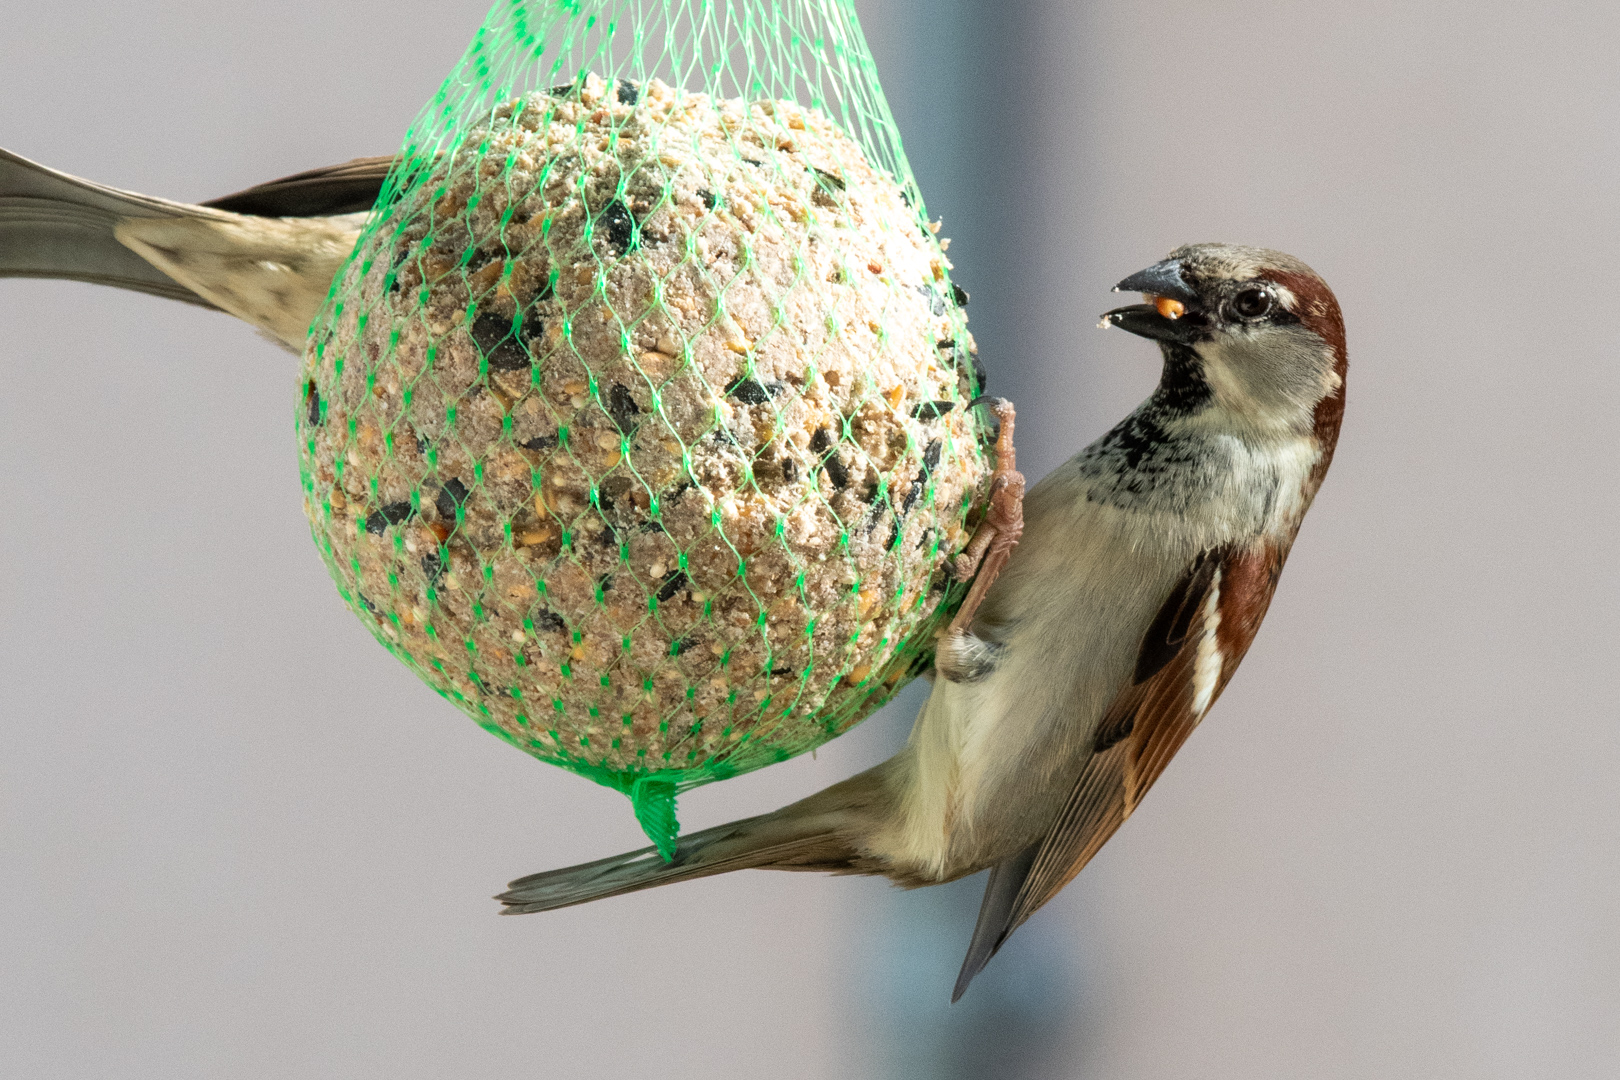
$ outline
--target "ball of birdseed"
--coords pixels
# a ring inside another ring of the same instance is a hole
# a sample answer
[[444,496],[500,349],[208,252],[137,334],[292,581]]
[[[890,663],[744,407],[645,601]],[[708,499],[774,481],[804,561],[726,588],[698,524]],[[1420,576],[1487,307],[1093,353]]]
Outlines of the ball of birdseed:
[[331,319],[310,338],[299,419],[307,510],[338,587],[389,648],[491,730],[534,754],[586,771],[739,770],[809,748],[849,727],[925,664],[947,593],[943,563],[964,546],[993,461],[980,420],[964,407],[975,391],[969,339],[942,251],[892,179],[870,166],[857,144],[819,112],[788,102],[719,100],[653,82],[607,84],[595,77],[506,103],[431,162],[367,235],[338,284]]

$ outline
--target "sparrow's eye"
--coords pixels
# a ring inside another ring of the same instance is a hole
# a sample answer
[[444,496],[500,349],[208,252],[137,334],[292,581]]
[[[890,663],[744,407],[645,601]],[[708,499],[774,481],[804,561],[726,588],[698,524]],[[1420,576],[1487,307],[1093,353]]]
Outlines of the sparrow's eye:
[[1231,302],[1231,309],[1238,317],[1246,319],[1257,319],[1267,314],[1273,307],[1274,299],[1270,291],[1262,288],[1249,288],[1238,293]]

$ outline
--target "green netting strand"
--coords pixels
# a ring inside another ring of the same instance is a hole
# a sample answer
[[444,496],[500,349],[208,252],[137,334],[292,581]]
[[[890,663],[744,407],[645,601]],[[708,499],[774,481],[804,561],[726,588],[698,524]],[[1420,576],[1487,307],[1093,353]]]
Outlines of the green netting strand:
[[962,595],[941,568],[965,543],[991,463],[983,426],[966,407],[980,384],[960,295],[909,169],[848,3],[498,3],[450,79],[414,124],[369,224],[309,337],[298,422],[306,503],[315,537],[344,596],[382,642],[444,696],[517,748],[626,792],[644,829],[667,856],[674,851],[676,792],[793,756],[844,732],[927,666],[935,633]]

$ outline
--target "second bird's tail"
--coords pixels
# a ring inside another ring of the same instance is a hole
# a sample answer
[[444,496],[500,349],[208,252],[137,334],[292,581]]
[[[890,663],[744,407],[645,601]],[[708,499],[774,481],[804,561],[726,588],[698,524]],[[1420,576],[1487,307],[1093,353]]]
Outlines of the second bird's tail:
[[265,335],[297,353],[334,277],[352,250],[393,160],[386,157],[365,158],[280,179],[196,206],[114,189],[62,173],[0,149],[0,277],[62,278],[125,288],[223,310],[259,328]]
[[118,240],[114,232],[122,220],[138,218],[162,219],[183,216],[190,207],[115,189],[70,176],[0,149],[0,277],[33,277],[78,280],[139,291],[208,307],[216,306],[167,275]]

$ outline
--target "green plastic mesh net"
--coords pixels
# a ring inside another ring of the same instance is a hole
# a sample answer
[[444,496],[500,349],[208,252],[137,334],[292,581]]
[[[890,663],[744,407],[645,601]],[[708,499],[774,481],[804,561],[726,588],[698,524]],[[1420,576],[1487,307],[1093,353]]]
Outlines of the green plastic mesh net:
[[943,247],[929,222],[848,0],[501,3],[412,129],[370,221],[308,339],[298,420],[304,490],[315,537],[344,598],[388,649],[489,731],[532,755],[627,793],[643,829],[667,856],[675,849],[677,792],[788,758],[845,732],[929,664],[934,635],[966,592],[943,567],[967,543],[993,463],[988,426],[966,407],[983,381]]

